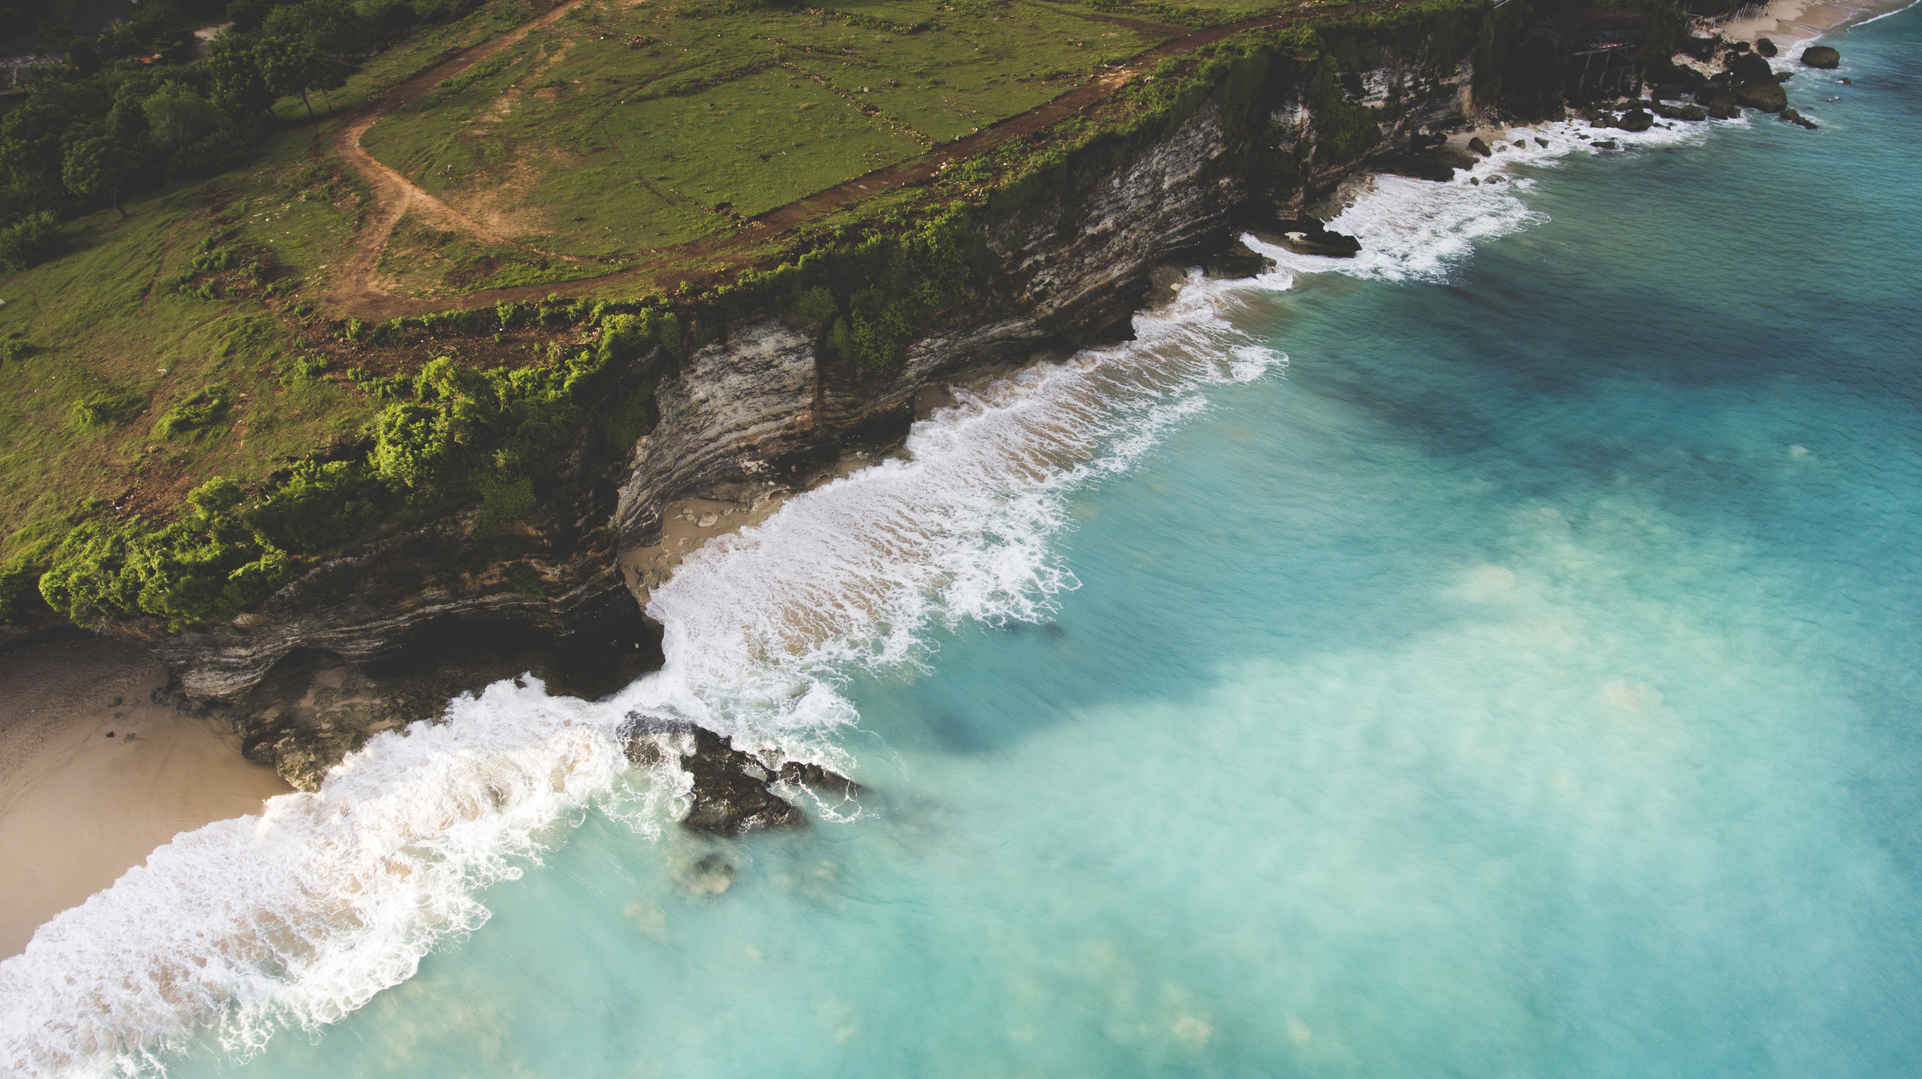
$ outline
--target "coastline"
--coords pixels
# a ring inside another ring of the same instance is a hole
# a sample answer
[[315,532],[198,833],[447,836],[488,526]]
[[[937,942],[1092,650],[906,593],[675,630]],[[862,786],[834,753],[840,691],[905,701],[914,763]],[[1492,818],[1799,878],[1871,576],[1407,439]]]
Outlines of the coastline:
[[1698,20],[1698,28],[1712,30],[1732,41],[1753,42],[1767,36],[1783,51],[1783,59],[1794,61],[1800,57],[1787,55],[1792,47],[1809,44],[1821,36],[1906,9],[1917,0],[1772,0],[1766,4],[1742,9],[1725,18]]
[[222,819],[258,811],[264,799],[290,790],[272,770],[243,758],[238,738],[218,720],[189,715],[152,697],[168,681],[163,665],[132,647],[102,639],[49,642],[0,654],[0,834],[0,865],[7,866],[7,884],[0,888],[0,960],[19,954],[42,923],[109,885],[179,833]]
[[[244,761],[235,738],[208,721],[151,702],[151,692],[166,680],[158,664],[130,649],[95,640],[40,645],[0,656],[0,763],[0,861],[16,869],[10,886],[0,893],[0,959],[18,953],[41,922],[105,887],[175,834],[211,821],[255,811],[262,799],[288,789],[270,770]],[[1710,26],[1734,41],[1770,36],[1786,48],[1911,5],[1908,0],[1897,3],[1818,3],[1811,0],[1780,0]],[[759,496],[740,506],[714,500],[683,500],[671,506],[657,561],[631,565],[631,580],[663,579],[682,556],[710,540],[766,518],[780,501]]]

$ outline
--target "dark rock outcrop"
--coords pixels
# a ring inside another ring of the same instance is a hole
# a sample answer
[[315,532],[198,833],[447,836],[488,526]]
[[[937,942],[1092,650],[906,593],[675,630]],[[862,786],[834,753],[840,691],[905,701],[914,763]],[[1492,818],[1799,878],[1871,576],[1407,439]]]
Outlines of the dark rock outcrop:
[[1813,121],[1800,114],[1794,107],[1788,107],[1781,112],[1780,117],[1783,121],[1795,124],[1809,130],[1815,130],[1818,125]]
[[1419,151],[1391,152],[1372,158],[1369,163],[1373,171],[1435,182],[1446,182],[1452,178],[1457,169],[1468,169],[1474,167],[1475,159],[1468,154],[1442,147]]
[[1467,150],[1484,158],[1491,157],[1493,152],[1486,142],[1476,135],[1467,141]]
[[759,828],[803,827],[809,822],[800,809],[772,789],[776,782],[811,787],[824,797],[852,800],[860,791],[858,784],[817,764],[793,761],[776,764],[758,755],[734,748],[727,740],[707,729],[636,713],[623,730],[629,760],[638,765],[660,764],[664,745],[677,756],[680,766],[692,779],[689,810],[680,823],[692,830],[729,837]]
[[1260,233],[1261,237],[1298,253],[1348,259],[1359,253],[1361,246],[1359,239],[1330,229],[1318,218],[1307,217],[1298,219],[1276,221],[1272,227],[1272,231]]
[[1700,105],[1684,105],[1678,106],[1657,102],[1651,105],[1652,111],[1658,116],[1665,119],[1689,122],[1700,122],[1709,119],[1709,112]]
[[1220,279],[1239,279],[1257,276],[1267,271],[1272,265],[1270,260],[1251,249],[1238,238],[1226,248],[1204,260],[1203,270],[1210,277]]
[[1767,82],[1742,85],[1735,88],[1733,96],[1737,104],[1765,112],[1780,113],[1787,105],[1787,95],[1780,85],[1771,80]]
[[1800,56],[1800,62],[1806,66],[1822,69],[1834,69],[1839,66],[1840,56],[1838,50],[1828,46],[1812,46],[1805,49]]
[[1756,51],[1764,57],[1773,58],[1779,53],[1777,47],[1771,38],[1763,37],[1758,39],[1755,45]]
[[1622,130],[1630,132],[1637,132],[1646,131],[1654,125],[1654,116],[1646,110],[1641,108],[1634,108],[1625,113],[1613,125]]
[[1682,43],[1681,51],[1693,59],[1704,62],[1708,62],[1713,59],[1721,42],[1720,37],[1689,37]]
[[1775,74],[1766,60],[1754,54],[1746,54],[1735,57],[1728,65],[1726,70],[1737,87],[1752,84],[1771,83],[1775,81]]

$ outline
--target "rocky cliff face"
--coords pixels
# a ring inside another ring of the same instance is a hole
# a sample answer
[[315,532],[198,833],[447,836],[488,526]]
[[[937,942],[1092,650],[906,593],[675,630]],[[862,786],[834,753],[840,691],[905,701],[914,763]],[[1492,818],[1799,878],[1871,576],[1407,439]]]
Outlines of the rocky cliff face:
[[1287,87],[1268,113],[1262,137],[1274,151],[1307,154],[1300,181],[1282,188],[1237,167],[1253,156],[1236,151],[1219,105],[1206,105],[1115,168],[1089,172],[1074,197],[1008,214],[992,225],[986,240],[1000,267],[987,302],[953,316],[912,345],[900,370],[884,378],[865,376],[836,361],[805,334],[775,322],[759,322],[695,353],[659,390],[660,421],[637,448],[620,491],[615,525],[623,547],[653,543],[667,502],[790,470],[850,444],[890,441],[905,432],[916,392],[947,380],[1025,362],[1041,351],[1064,350],[1125,336],[1157,266],[1198,260],[1229,242],[1238,223],[1290,216],[1358,169],[1358,161],[1378,149],[1401,146],[1419,129],[1456,123],[1473,110],[1470,65],[1460,62],[1441,68],[1408,58],[1354,76],[1349,103],[1368,109],[1376,128],[1374,145],[1340,160],[1327,155],[1303,86]]
[[[720,494],[771,479],[797,484],[840,449],[897,442],[912,421],[916,394],[970,374],[1017,365],[1036,355],[1124,336],[1158,266],[1194,262],[1230,241],[1237,227],[1296,213],[1378,150],[1401,147],[1418,128],[1453,123],[1474,110],[1466,61],[1387,54],[1370,70],[1343,73],[1347,123],[1366,108],[1368,144],[1332,152],[1306,78],[1270,80],[1256,132],[1236,134],[1221,104],[1207,103],[1121,159],[1071,167],[1064,197],[991,216],[985,241],[999,267],[966,310],[950,312],[911,346],[899,368],[883,376],[856,370],[824,348],[813,332],[769,320],[732,328],[726,338],[695,350],[655,388],[658,420],[638,442],[621,472],[608,529],[584,519],[568,541],[532,536],[511,568],[446,569],[446,549],[464,539],[459,522],[389,540],[309,574],[267,605],[221,628],[165,639],[155,647],[176,670],[186,702],[229,706],[253,756],[276,763],[295,785],[312,786],[326,767],[378,729],[432,712],[449,692],[527,669],[576,668],[560,685],[581,692],[626,677],[656,654],[659,639],[615,570],[621,555],[657,541],[671,500]],[[1296,163],[1287,177],[1262,174],[1249,163],[1284,159]],[[449,639],[464,642],[458,656],[430,648]]]

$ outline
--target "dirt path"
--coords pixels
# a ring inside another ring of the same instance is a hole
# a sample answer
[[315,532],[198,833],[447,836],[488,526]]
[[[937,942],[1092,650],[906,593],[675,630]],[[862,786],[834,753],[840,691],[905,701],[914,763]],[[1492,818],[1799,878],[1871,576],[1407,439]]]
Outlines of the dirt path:
[[[1187,33],[1136,56],[1130,61],[1029,111],[1010,117],[912,160],[878,169],[743,221],[737,232],[698,239],[659,252],[659,262],[680,265],[724,255],[731,249],[755,245],[885,191],[929,181],[949,165],[1038,132],[1098,104],[1164,59],[1186,55],[1244,31],[1394,6],[1398,0],[1369,0],[1343,8],[1269,15]],[[359,145],[359,137],[379,119],[443,81],[524,38],[532,30],[551,23],[584,0],[568,0],[554,10],[504,36],[474,48],[391,89],[364,116],[344,130],[337,144],[343,157],[367,178],[375,192],[376,214],[356,241],[356,247],[328,301],[337,313],[372,321],[444,309],[448,302],[396,296],[378,287],[375,271],[379,257],[401,216],[412,208],[448,229],[457,229],[494,243],[514,243],[490,232],[372,158]],[[462,308],[479,308],[499,303],[584,294],[616,283],[645,279],[659,270],[658,265],[636,267],[565,282],[542,283],[465,293],[452,302]],[[547,256],[582,262],[578,257],[536,251]]]
[[532,31],[552,24],[585,0],[566,0],[548,12],[499,37],[463,51],[387,90],[337,135],[333,150],[367,183],[374,208],[359,231],[327,297],[327,304],[347,314],[359,314],[387,308],[397,299],[381,284],[379,261],[400,221],[410,211],[434,228],[463,233],[486,244],[514,246],[543,256],[578,262],[578,257],[543,251],[518,242],[425,191],[402,174],[379,161],[361,145],[361,139],[376,123],[445,81],[524,39]]

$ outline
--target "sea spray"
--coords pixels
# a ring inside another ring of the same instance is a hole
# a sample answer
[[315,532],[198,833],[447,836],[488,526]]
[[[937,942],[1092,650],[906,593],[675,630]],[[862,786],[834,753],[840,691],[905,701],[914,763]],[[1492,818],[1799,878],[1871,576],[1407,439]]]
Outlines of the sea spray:
[[[224,821],[179,837],[109,889],[45,925],[24,954],[0,965],[0,1065],[15,1073],[159,1071],[167,1054],[202,1039],[243,1058],[285,1026],[316,1030],[412,975],[436,943],[480,926],[489,913],[476,897],[485,886],[515,877],[590,812],[610,813],[645,829],[667,818],[675,777],[634,777],[622,752],[620,729],[633,710],[672,714],[752,744],[772,743],[803,757],[837,753],[834,732],[858,718],[838,689],[850,672],[923,663],[931,626],[1038,619],[1075,577],[1052,556],[1050,539],[1068,525],[1067,496],[1086,483],[1128,467],[1170,427],[1204,407],[1206,386],[1259,377],[1286,359],[1235,330],[1236,312],[1265,293],[1290,288],[1297,273],[1338,272],[1390,280],[1436,279],[1477,240],[1528,226],[1531,215],[1511,185],[1469,184],[1465,176],[1445,185],[1380,177],[1333,224],[1364,239],[1360,259],[1327,260],[1260,246],[1279,266],[1247,283],[1192,278],[1169,307],[1138,317],[1135,341],[1029,369],[960,399],[911,431],[904,454],[796,498],[766,522],[696,553],[654,594],[648,609],[666,627],[666,667],[603,703],[549,696],[534,679],[500,683],[452,703],[443,718],[378,736],[330,773],[319,792],[274,798],[259,816]],[[1588,148],[1569,125],[1551,125],[1496,166],[1542,164]],[[1625,145],[1692,139],[1693,129],[1607,135]]]

